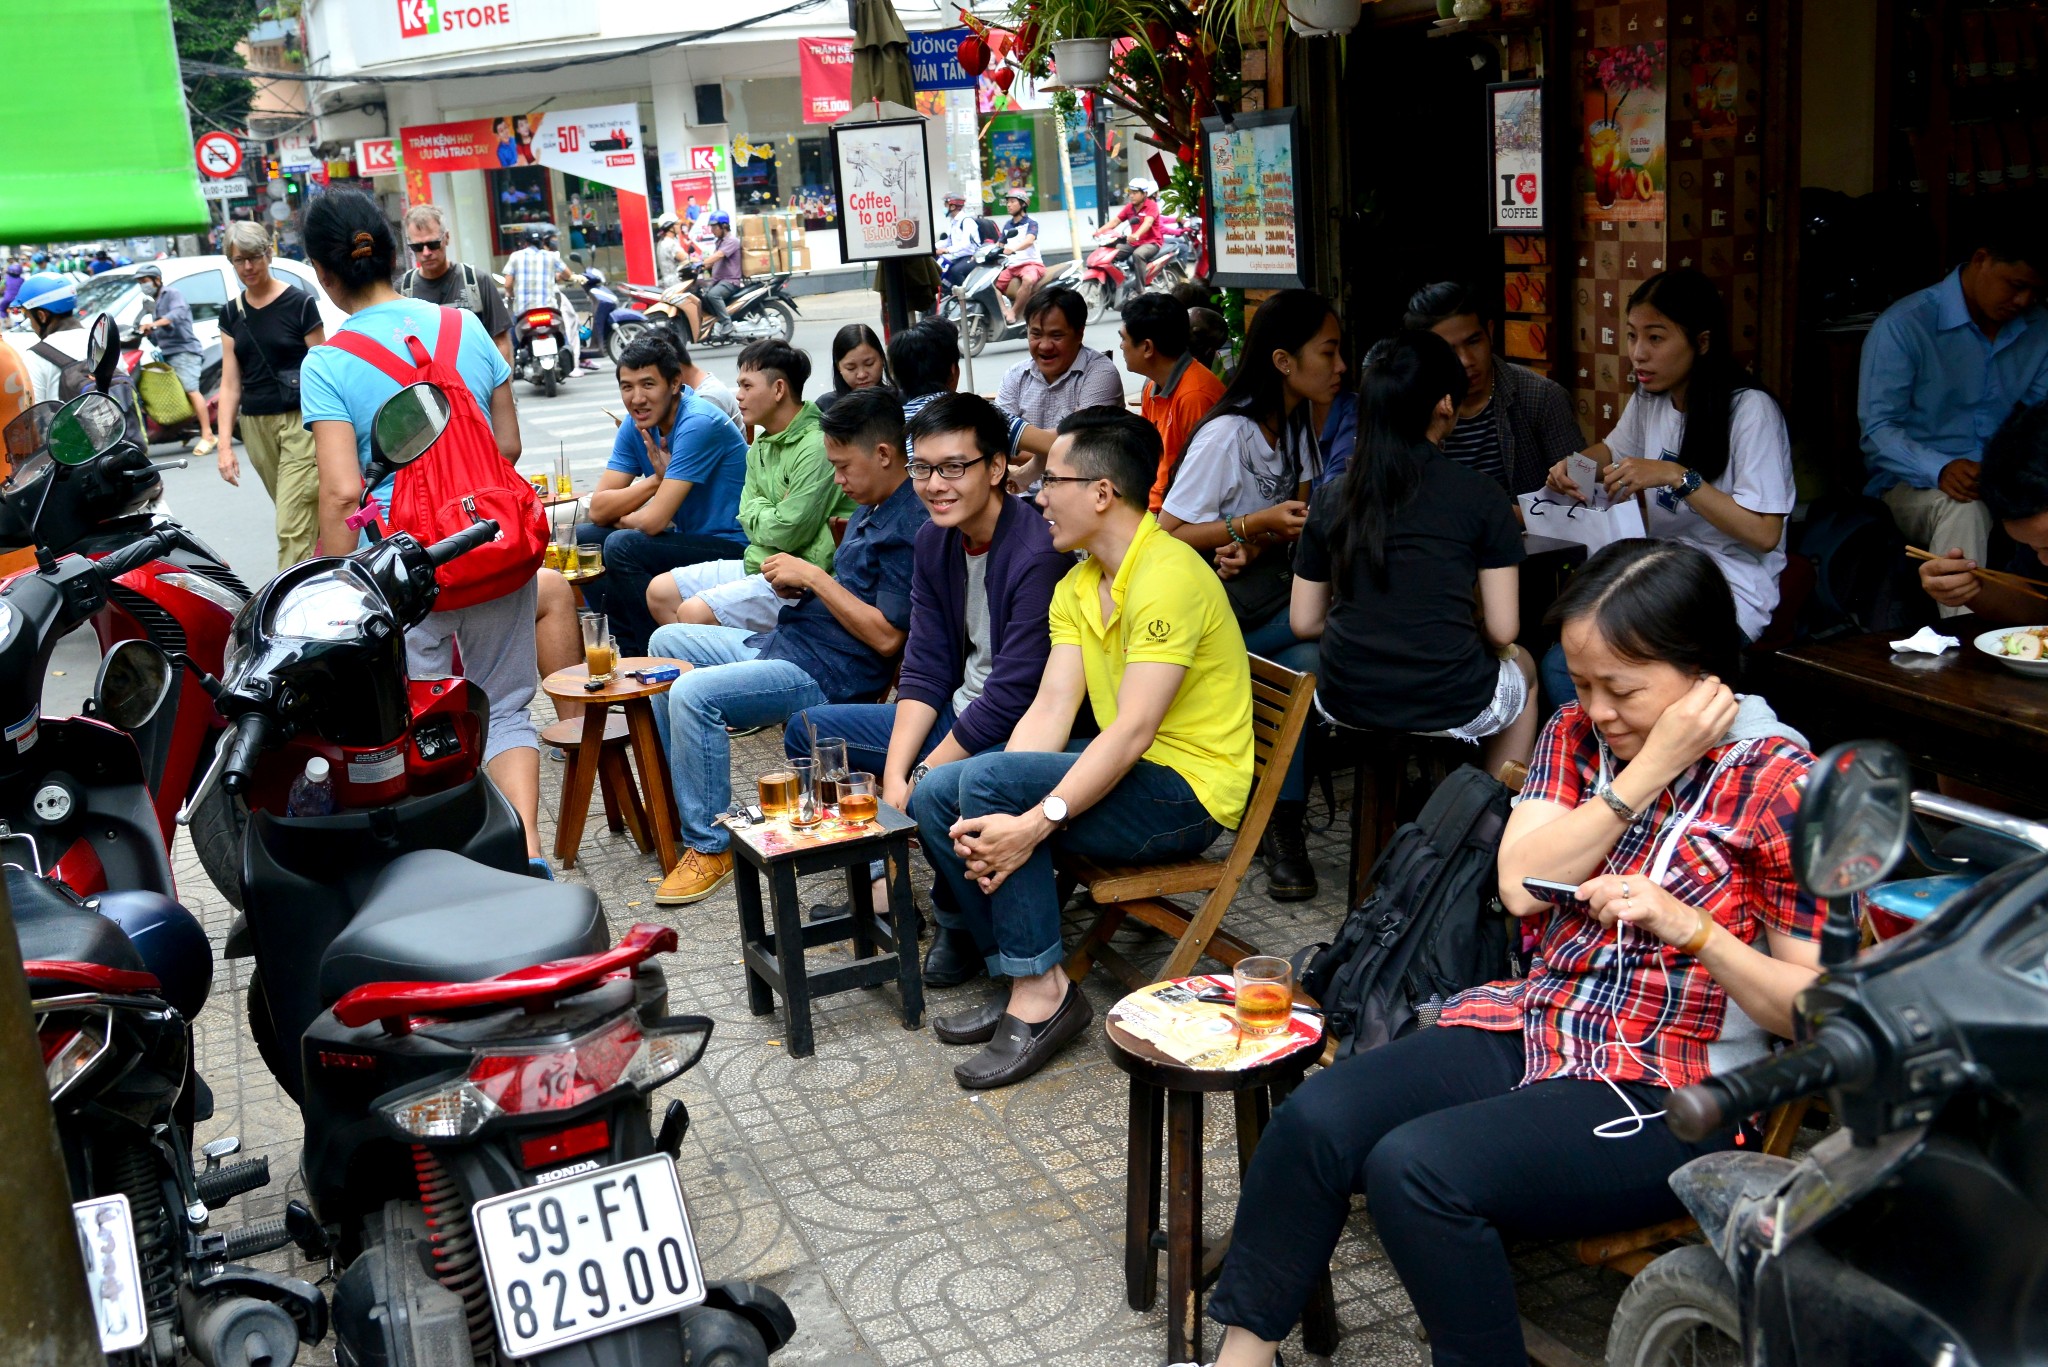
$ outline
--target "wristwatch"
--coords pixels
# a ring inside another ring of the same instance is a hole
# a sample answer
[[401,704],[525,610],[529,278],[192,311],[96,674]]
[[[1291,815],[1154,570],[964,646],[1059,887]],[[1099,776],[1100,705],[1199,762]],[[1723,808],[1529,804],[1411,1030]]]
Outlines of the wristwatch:
[[1603,780],[1596,788],[1595,796],[1603,800],[1619,819],[1632,824],[1639,813],[1633,808],[1612,788],[1611,784]]
[[1684,467],[1684,474],[1681,482],[1673,491],[1674,496],[1680,500],[1689,499],[1704,483],[1703,476],[1695,469]]
[[921,782],[929,771],[929,766],[921,761],[909,772],[908,781],[910,785],[914,786]]
[[1069,811],[1067,801],[1056,795],[1050,795],[1042,802],[1040,810],[1048,821],[1056,826],[1061,826],[1067,821]]

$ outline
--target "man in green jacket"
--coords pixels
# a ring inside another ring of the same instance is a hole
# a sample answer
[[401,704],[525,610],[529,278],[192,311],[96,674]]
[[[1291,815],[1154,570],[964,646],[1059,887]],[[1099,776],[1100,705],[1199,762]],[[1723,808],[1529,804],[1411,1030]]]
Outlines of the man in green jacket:
[[727,626],[757,633],[774,630],[779,612],[793,597],[797,586],[780,584],[770,557],[788,554],[830,573],[836,544],[832,520],[848,518],[857,506],[835,482],[833,469],[826,457],[817,407],[801,398],[812,367],[806,354],[783,341],[760,341],[740,353],[734,394],[745,427],[761,431],[749,451],[737,519],[749,542],[742,559],[709,561],[678,568],[651,580],[646,603],[655,622]]

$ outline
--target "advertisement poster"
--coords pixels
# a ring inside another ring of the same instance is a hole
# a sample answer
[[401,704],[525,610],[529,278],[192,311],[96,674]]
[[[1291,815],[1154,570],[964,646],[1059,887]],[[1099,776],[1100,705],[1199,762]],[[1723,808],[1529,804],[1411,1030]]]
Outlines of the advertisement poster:
[[1693,87],[1693,136],[1702,141],[1712,138],[1732,138],[1736,128],[1736,111],[1740,90],[1739,67],[1736,41],[1732,38],[1700,39],[1691,72]]
[[1005,195],[1014,189],[1032,196],[1031,211],[1040,208],[1036,192],[1035,151],[1033,119],[1028,115],[997,115],[986,124],[986,143],[988,150],[988,171],[984,179],[988,202],[1001,205]]
[[670,202],[674,212],[687,223],[694,224],[706,214],[718,208],[715,176],[710,172],[691,172],[669,177]]
[[801,37],[797,39],[803,120],[807,123],[830,123],[846,116],[851,110],[853,52],[851,38]]
[[1294,160],[1297,132],[1293,108],[1237,114],[1230,130],[1221,118],[1203,119],[1208,184],[1211,188],[1210,240],[1215,282],[1228,287],[1265,288],[1300,286],[1303,282]]
[[958,44],[970,33],[966,27],[910,35],[908,51],[915,90],[932,91],[975,88],[977,78],[968,74],[957,62]]
[[930,186],[925,143],[925,123],[922,119],[849,124],[832,128],[833,162],[837,177],[843,259],[850,262],[901,259],[904,253],[929,253],[933,247]]
[[1583,212],[1587,222],[1660,222],[1665,218],[1667,44],[1660,42],[1590,50],[1586,55],[1584,113],[1586,159],[1582,174]]
[[1490,85],[1487,89],[1490,132],[1490,172],[1488,187],[1492,203],[1491,230],[1496,233],[1525,234],[1544,232],[1544,191],[1542,157],[1542,89],[1540,81]]

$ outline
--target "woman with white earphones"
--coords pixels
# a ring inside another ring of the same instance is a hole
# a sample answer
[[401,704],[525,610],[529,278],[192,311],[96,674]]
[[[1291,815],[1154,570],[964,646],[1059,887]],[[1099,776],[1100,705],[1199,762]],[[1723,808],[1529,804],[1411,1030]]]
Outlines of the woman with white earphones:
[[[1553,606],[1577,695],[1547,723],[1498,852],[1501,902],[1516,916],[1536,919],[1538,954],[1526,978],[1489,984],[1452,997],[1436,1024],[1314,1074],[1276,1113],[1244,1179],[1233,1240],[1208,1310],[1227,1330],[1216,1367],[1268,1367],[1317,1283],[1359,1194],[1421,1320],[1437,1367],[1526,1363],[1505,1239],[1578,1237],[1675,1218],[1682,1211],[1666,1180],[1685,1161],[1753,1139],[1735,1127],[1695,1145],[1678,1141],[1661,1120],[1665,1093],[1761,1053],[1764,1033],[1790,1034],[1794,995],[1817,975],[1821,908],[1793,879],[1790,834],[1812,752],[1760,697],[1730,691],[1743,639],[1726,579],[1703,551],[1678,541],[1618,542],[1588,560]],[[1538,896],[1523,880],[1563,885]]]

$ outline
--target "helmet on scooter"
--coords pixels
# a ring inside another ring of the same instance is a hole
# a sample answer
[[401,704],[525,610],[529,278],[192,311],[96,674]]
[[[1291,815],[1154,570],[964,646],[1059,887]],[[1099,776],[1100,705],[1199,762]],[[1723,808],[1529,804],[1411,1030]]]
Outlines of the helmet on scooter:
[[14,301],[14,306],[26,312],[34,309],[41,309],[53,314],[70,314],[76,311],[76,285],[67,277],[52,273],[36,273],[26,278]]
[[672,212],[665,212],[656,219],[654,223],[655,230],[659,231],[678,226],[680,220],[677,215]]
[[965,205],[965,198],[963,194],[953,191],[946,194],[943,202],[950,208]]
[[1030,194],[1020,189],[1012,188],[1004,197],[1006,203],[1018,204],[1028,207],[1030,200]]
[[709,221],[712,226],[730,226],[731,221],[729,213],[719,211],[710,215]]
[[126,890],[103,893],[97,901],[97,913],[121,927],[150,972],[159,979],[164,999],[189,1020],[197,1016],[207,1000],[214,972],[213,952],[206,934],[190,911],[166,895],[148,890]]
[[1157,183],[1148,177],[1140,176],[1131,179],[1127,185],[1127,191],[1138,191],[1148,197],[1155,195],[1158,190]]

